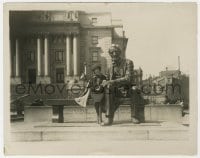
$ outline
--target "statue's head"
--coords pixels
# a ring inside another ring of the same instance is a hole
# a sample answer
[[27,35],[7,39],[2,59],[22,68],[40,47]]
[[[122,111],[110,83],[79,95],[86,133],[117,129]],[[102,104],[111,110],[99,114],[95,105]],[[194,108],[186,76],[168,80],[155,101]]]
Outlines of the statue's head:
[[121,48],[120,50],[119,45],[113,44],[112,45],[109,50],[109,53],[112,59],[112,63],[115,64],[119,61],[121,53]]

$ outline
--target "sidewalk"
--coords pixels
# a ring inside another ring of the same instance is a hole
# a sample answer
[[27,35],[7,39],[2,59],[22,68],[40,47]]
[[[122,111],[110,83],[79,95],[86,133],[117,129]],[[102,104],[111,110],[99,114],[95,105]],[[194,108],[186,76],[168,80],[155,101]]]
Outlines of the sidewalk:
[[16,122],[11,124],[11,141],[70,141],[75,141],[86,140],[90,141],[96,140],[100,141],[111,140],[121,140],[125,141],[135,140],[188,140],[189,136],[189,127],[185,125],[170,122],[156,123],[149,123],[133,124],[130,122],[125,122],[123,123],[117,122],[111,126],[100,126],[95,123],[48,123],[42,122],[44,123],[38,123],[26,124],[23,122]]

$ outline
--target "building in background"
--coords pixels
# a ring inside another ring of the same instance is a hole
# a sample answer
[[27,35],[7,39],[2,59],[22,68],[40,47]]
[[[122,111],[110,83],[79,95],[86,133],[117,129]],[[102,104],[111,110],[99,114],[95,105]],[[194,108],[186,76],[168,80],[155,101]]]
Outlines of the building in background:
[[85,72],[89,77],[91,74],[91,68],[93,64],[97,63],[101,64],[103,73],[105,73],[106,69],[111,63],[108,50],[111,44],[118,44],[122,51],[122,56],[125,57],[126,46],[128,40],[125,36],[123,28],[122,21],[118,19],[112,19],[111,13],[88,13],[81,11],[10,11],[10,34],[11,80],[11,84],[14,85],[22,83],[42,84],[57,83],[67,83],[74,79],[79,80],[81,73]]
[[141,86],[143,82],[143,72],[141,68],[139,66],[139,69],[134,69],[134,71],[133,82],[136,86],[141,87]]
[[151,75],[148,79],[144,80],[143,79],[143,84],[144,90],[146,87],[146,92],[148,93],[149,91],[149,94],[145,94],[152,102],[159,103],[167,103],[174,104],[178,102],[184,102],[184,105],[187,109],[189,105],[189,75],[188,77],[185,73],[184,75],[180,70],[168,70],[168,68],[165,69],[167,70],[159,72],[159,76],[151,77]]

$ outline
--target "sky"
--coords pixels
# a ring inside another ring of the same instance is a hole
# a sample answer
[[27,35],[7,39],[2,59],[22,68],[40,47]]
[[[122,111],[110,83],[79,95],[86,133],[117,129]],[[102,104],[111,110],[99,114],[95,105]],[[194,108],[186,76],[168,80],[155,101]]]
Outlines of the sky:
[[[189,56],[196,53],[196,35],[197,37],[196,28],[196,11],[195,5],[177,4],[141,4],[125,6],[127,7],[124,11],[124,7],[122,4],[116,11],[113,6],[113,16],[120,17],[123,21],[124,29],[128,38],[128,41],[126,53],[126,57],[132,59],[134,62],[135,68],[142,67],[144,74],[144,78],[150,75],[148,74],[157,75],[161,70],[165,70],[166,66],[169,69],[178,69],[178,56],[180,56],[180,69],[185,73],[189,74],[190,68],[189,70],[189,65],[196,61]],[[119,8],[121,8],[121,12]]]
[[128,41],[126,53],[126,57],[133,60],[136,69],[137,68],[142,67],[144,75],[142,76],[145,78],[151,74],[157,76],[161,70],[165,70],[166,66],[169,69],[178,69],[178,56],[180,56],[180,68],[184,73],[189,74],[193,63],[197,61],[196,54],[197,48],[196,35],[197,37],[196,7],[194,3],[127,3],[113,4],[99,5],[97,8],[92,5],[87,5],[87,9],[84,11],[106,11],[112,13],[112,18],[122,19],[126,37],[128,38]]

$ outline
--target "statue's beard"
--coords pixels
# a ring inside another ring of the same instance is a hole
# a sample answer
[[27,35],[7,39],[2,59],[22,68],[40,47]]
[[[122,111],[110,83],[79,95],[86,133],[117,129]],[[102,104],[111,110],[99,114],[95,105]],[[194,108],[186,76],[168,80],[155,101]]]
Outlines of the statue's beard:
[[117,63],[118,63],[120,58],[112,58],[112,63],[113,65],[117,65]]

